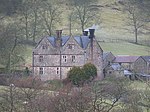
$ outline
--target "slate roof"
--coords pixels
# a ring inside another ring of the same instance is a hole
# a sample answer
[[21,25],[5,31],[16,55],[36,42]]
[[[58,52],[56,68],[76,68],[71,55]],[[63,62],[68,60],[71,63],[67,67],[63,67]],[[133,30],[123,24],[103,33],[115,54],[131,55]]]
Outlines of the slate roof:
[[104,52],[103,55],[103,59],[107,59],[105,58],[110,54],[112,53],[110,52]]
[[[75,36],[77,37],[73,37],[78,44],[84,49],[86,49],[86,46],[87,48],[89,41],[90,43],[90,40],[88,36]],[[47,37],[47,38],[49,41],[53,46],[54,48],[56,45],[55,46],[56,42],[56,37]],[[62,41],[62,46],[64,46],[69,39],[71,37],[67,36],[63,36],[61,37]]]
[[47,38],[52,45],[55,46],[55,37],[47,37]]
[[115,60],[112,62],[121,63],[132,63],[136,61],[140,56],[116,56]]
[[112,70],[121,70],[121,67],[123,67],[119,64],[113,64],[110,66],[114,69]]
[[150,56],[141,56],[146,62],[150,63]]
[[87,48],[89,41],[90,43],[90,40],[88,36],[78,36],[74,37],[74,38],[80,46],[84,49],[86,49],[86,46]]
[[[56,45],[56,37],[47,37],[47,38],[51,44],[55,47]],[[68,41],[69,37],[70,36],[64,36],[60,37],[62,38],[62,46],[64,46],[67,41]]]

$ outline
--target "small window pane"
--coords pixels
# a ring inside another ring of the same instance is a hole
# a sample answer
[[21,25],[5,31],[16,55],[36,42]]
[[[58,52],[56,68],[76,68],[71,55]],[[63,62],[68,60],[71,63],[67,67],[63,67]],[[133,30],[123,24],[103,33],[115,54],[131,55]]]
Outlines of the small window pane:
[[59,74],[59,68],[57,66],[56,73],[57,74]]
[[44,74],[43,68],[39,68],[39,73],[40,75]]
[[72,56],[72,62],[76,63],[75,62],[75,56]]
[[63,55],[65,56],[62,56],[63,60],[63,62],[67,62],[67,56]]
[[68,49],[74,49],[74,44],[68,44]]
[[47,49],[47,45],[42,45],[42,49]]
[[39,56],[39,62],[43,62],[43,56]]

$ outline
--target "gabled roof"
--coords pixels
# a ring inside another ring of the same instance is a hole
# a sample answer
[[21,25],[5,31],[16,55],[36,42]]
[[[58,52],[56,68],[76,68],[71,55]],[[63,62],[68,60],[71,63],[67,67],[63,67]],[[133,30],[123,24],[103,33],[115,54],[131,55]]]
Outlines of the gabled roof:
[[55,37],[47,37],[47,38],[52,45],[55,46]]
[[74,38],[80,46],[84,49],[86,49],[88,45],[88,44],[90,41],[89,37],[87,36],[78,36],[74,37]]
[[141,56],[146,62],[150,63],[150,56]]
[[114,69],[112,70],[121,70],[122,66],[119,64],[113,64],[110,66]]
[[[88,36],[75,36],[77,37],[73,37],[76,41],[81,47],[81,48],[86,49],[86,46],[87,48],[89,41],[90,43],[90,40]],[[56,37],[47,37],[47,38],[49,41],[53,46],[54,48],[56,45]],[[62,46],[64,46],[69,39],[71,37],[67,36],[63,36],[61,37],[62,41]]]
[[106,59],[107,57],[107,56],[112,54],[113,55],[111,52],[104,52],[103,55],[103,59]]
[[[53,46],[54,48],[56,45],[56,37],[47,37],[47,38],[49,41]],[[70,36],[63,36],[61,37],[62,41],[62,46],[64,46],[67,41],[68,41],[69,37]]]
[[140,56],[116,56],[115,60],[112,62],[119,63],[132,63],[136,61]]

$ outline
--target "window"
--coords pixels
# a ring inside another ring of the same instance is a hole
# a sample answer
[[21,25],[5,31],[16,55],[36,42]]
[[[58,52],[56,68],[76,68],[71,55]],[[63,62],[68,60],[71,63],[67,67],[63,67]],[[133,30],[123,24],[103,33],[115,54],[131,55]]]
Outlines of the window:
[[109,70],[109,74],[112,74],[111,70],[110,72]]
[[56,73],[57,74],[59,74],[59,68],[57,66]]
[[84,53],[85,60],[89,59],[87,57],[87,54],[85,50]]
[[40,75],[44,74],[44,71],[42,67],[39,68],[39,73]]
[[68,49],[74,49],[74,44],[68,44]]
[[42,45],[42,49],[47,49],[47,45]]
[[39,62],[43,62],[43,56],[39,56]]
[[75,56],[72,56],[72,62],[76,63],[75,62]]
[[64,62],[67,62],[67,56],[63,55],[62,57]]

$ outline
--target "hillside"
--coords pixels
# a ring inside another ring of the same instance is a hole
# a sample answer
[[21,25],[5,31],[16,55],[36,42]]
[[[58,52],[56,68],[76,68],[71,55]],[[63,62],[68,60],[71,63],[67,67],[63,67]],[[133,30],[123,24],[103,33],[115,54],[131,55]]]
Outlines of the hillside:
[[104,51],[104,52],[108,52],[110,51],[115,55],[126,55],[135,56],[139,56],[150,55],[150,47],[139,45],[138,45],[131,43],[125,43],[127,42],[121,43],[107,43],[101,42],[99,43],[102,48]]
[[[97,39],[100,43],[100,45],[104,51],[105,52],[106,52],[110,51],[116,55],[150,55],[149,53],[150,51],[150,47],[139,45],[133,44],[133,43],[135,39],[133,32],[130,31],[125,29],[131,29],[129,25],[128,27],[126,23],[127,21],[127,17],[128,17],[126,13],[122,11],[122,5],[117,2],[120,0],[99,0],[99,4],[97,4],[100,8],[101,14],[100,18],[101,24],[99,24],[99,28],[97,29],[96,30],[95,35]],[[62,15],[61,24],[56,27],[55,26],[54,32],[58,29],[63,29],[63,35],[69,35],[69,25],[70,23],[68,19],[68,16],[70,12],[70,10],[68,7],[67,0],[61,0],[59,4],[62,12]],[[27,49],[24,56],[27,65],[31,65],[32,61],[32,48],[33,50],[34,46],[29,46],[27,43]],[[139,36],[138,40],[140,43],[141,44],[149,45],[150,41],[150,39],[149,34],[140,34],[137,36]],[[39,25],[37,28],[38,28],[36,34],[37,32],[36,38],[36,42],[38,42],[42,37],[46,36],[45,34],[41,35],[40,34],[44,27],[42,25],[44,24],[40,24],[41,20],[38,21]],[[72,33],[73,35],[80,34],[81,29],[80,28],[76,26],[72,26]],[[5,17],[5,22],[14,21],[12,16],[13,19],[9,19],[12,17],[10,15],[9,17]],[[21,33],[18,34],[25,38],[25,32],[23,29]],[[32,28],[33,30],[32,26],[31,29],[29,28],[31,35],[32,33]],[[24,23],[21,27],[24,29],[25,25]],[[19,15],[17,20],[21,20]],[[32,14],[31,18],[33,16]],[[98,24],[96,23],[95,23],[96,25]]]

